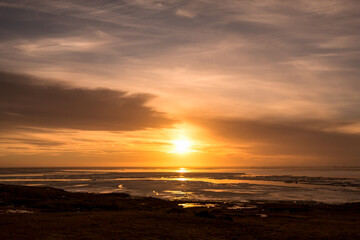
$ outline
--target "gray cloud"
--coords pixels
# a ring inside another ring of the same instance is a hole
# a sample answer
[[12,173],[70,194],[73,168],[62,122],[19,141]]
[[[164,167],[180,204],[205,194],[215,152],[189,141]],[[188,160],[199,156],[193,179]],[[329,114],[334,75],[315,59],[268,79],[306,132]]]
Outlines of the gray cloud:
[[[0,144],[24,144],[36,146],[45,147],[56,147],[62,145],[66,144],[65,143],[57,141],[40,139],[21,138],[11,137],[5,137],[7,138],[3,138],[0,140]],[[7,148],[9,148],[8,146]],[[11,147],[10,148],[11,150]]]
[[2,129],[22,127],[62,128],[67,129],[90,130],[102,130],[115,131],[136,130],[148,128],[154,128],[169,127],[174,122],[163,114],[146,105],[151,97],[150,95],[142,94],[130,95],[126,92],[103,89],[96,89],[76,88],[56,83],[51,83],[24,75],[0,72],[0,124]]
[[[304,0],[298,0],[291,3],[277,0],[255,1],[197,1],[180,0],[164,1],[121,1],[99,0],[94,1],[50,0],[29,1],[25,0],[10,1],[5,0],[0,3],[0,55],[6,56],[0,59],[0,68],[17,72],[19,67],[24,72],[46,76],[56,76],[60,74],[87,75],[93,79],[93,85],[102,87],[104,83],[114,86],[120,83],[125,89],[140,88],[146,84],[149,88],[149,92],[154,92],[158,95],[167,95],[169,88],[174,89],[180,86],[186,91],[192,91],[196,76],[191,81],[172,79],[164,72],[177,68],[200,77],[223,76],[221,85],[203,81],[201,87],[215,89],[211,94],[215,102],[224,96],[236,95],[232,91],[254,92],[265,89],[260,96],[265,96],[269,103],[260,108],[271,108],[270,104],[281,105],[289,99],[302,103],[307,101],[307,112],[319,112],[318,106],[328,109],[340,116],[358,115],[350,112],[356,110],[360,88],[358,77],[360,73],[358,56],[360,37],[357,33],[359,28],[360,4],[355,0],[328,0],[311,2]],[[229,105],[234,104],[231,100],[250,105],[254,104],[253,98],[237,96],[229,99]],[[179,16],[179,11],[192,16],[190,17]],[[256,83],[243,90],[253,79]],[[310,88],[312,96],[308,97]],[[283,93],[290,92],[291,96]]]
[[[276,63],[293,61],[297,57],[311,56],[321,53],[335,53],[339,50],[337,46],[325,48],[321,45],[338,37],[354,37],[353,42],[357,42],[360,36],[353,35],[359,27],[358,19],[360,7],[357,1],[325,1],[311,5],[307,1],[299,0],[292,4],[281,1],[241,2],[228,0],[223,2],[213,1],[111,1],[104,0],[98,1],[29,1],[5,1],[0,9],[2,18],[0,26],[2,39],[36,39],[61,38],[72,36],[82,39],[101,41],[98,32],[107,34],[111,39],[104,45],[88,49],[80,53],[72,48],[63,50],[60,57],[57,52],[57,64],[65,64],[65,60],[74,63],[85,62],[91,64],[89,59],[98,59],[101,54],[102,61],[114,61],[125,64],[121,61],[124,57],[138,60],[156,57],[162,59],[164,55],[171,56],[178,47],[190,46],[196,44],[211,44],[214,48],[218,42],[226,40],[230,45],[235,41],[243,42],[244,47],[232,50],[215,63],[224,71],[249,71],[247,67],[255,62],[271,64],[274,69]],[[227,64],[233,60],[233,55],[242,55],[249,62],[243,67],[234,70],[234,64]],[[206,64],[211,64],[210,59],[197,54],[190,59],[186,57],[177,64],[182,64],[186,61],[196,62],[200,59]],[[180,8],[195,13],[192,19],[179,17],[176,13]],[[25,55],[23,51],[14,48],[13,54]],[[19,43],[7,43],[3,50],[7,49]],[[46,56],[39,55],[40,61],[49,60]],[[353,61],[347,57],[345,61]],[[41,41],[38,45],[45,45]],[[98,57],[94,58],[95,53]]]
[[343,122],[336,123],[322,122],[317,120],[301,122],[293,122],[262,120],[228,119],[213,119],[200,121],[202,124],[208,128],[213,135],[229,141],[235,145],[237,144],[250,146],[248,151],[257,156],[262,156],[265,158],[269,156],[276,157],[288,156],[290,162],[293,156],[298,159],[304,158],[305,159],[312,158],[313,162],[307,164],[314,165],[325,162],[335,164],[353,164],[355,165],[359,163],[360,149],[360,134],[351,134],[329,131],[325,129],[341,126],[347,124]]
[[60,36],[63,34],[73,34],[79,30],[80,24],[74,24],[68,16],[67,21],[63,21],[63,19],[54,14],[36,12],[26,9],[18,8],[0,7],[0,36],[3,41],[9,40],[24,39],[30,39],[39,38],[47,36]]

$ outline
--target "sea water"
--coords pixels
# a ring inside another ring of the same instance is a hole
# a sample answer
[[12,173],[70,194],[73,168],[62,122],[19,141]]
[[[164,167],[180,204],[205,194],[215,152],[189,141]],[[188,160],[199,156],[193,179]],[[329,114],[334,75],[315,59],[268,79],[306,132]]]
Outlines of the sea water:
[[315,201],[331,203],[360,202],[360,167],[241,167],[237,168],[114,168],[0,168],[0,183],[33,186],[49,186],[75,192],[91,192],[98,193],[121,192],[127,193],[133,196],[147,196],[168,199],[174,199],[208,201],[226,201],[245,202],[251,200],[275,200],[298,201]]

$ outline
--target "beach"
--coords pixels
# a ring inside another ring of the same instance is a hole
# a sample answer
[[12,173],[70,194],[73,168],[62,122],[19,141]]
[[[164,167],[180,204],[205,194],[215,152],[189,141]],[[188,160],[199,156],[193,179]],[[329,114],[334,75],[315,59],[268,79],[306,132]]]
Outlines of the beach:
[[360,203],[330,204],[316,202],[272,201],[250,201],[245,203],[186,201],[175,200],[171,201],[148,197],[134,197],[124,193],[109,193],[105,194],[83,193],[72,193],[59,189],[47,187],[35,187],[0,184],[0,239],[360,239]]

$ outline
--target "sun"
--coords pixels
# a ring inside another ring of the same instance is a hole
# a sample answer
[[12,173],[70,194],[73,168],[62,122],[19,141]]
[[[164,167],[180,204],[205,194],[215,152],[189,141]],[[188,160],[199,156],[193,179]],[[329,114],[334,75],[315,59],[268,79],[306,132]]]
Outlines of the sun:
[[185,173],[190,172],[185,168],[181,168],[177,170],[176,171],[176,172],[181,173]]
[[177,153],[181,154],[183,153],[187,153],[191,151],[191,147],[192,143],[190,141],[182,139],[178,140],[174,140],[173,142],[174,146],[174,152]]

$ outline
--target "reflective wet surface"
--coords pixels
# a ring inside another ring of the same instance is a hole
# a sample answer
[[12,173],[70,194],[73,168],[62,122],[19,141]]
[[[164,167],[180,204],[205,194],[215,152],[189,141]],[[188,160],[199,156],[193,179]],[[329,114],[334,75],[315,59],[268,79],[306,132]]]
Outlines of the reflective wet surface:
[[240,202],[252,200],[305,200],[335,203],[360,201],[360,168],[352,167],[338,167],[334,168],[217,168],[206,169],[168,168],[47,168],[0,169],[0,183],[17,184],[32,186],[48,186],[60,188],[70,191],[93,192],[103,193],[110,192],[125,192],[135,196],[149,196],[170,199],[175,199],[209,201],[235,201]]

